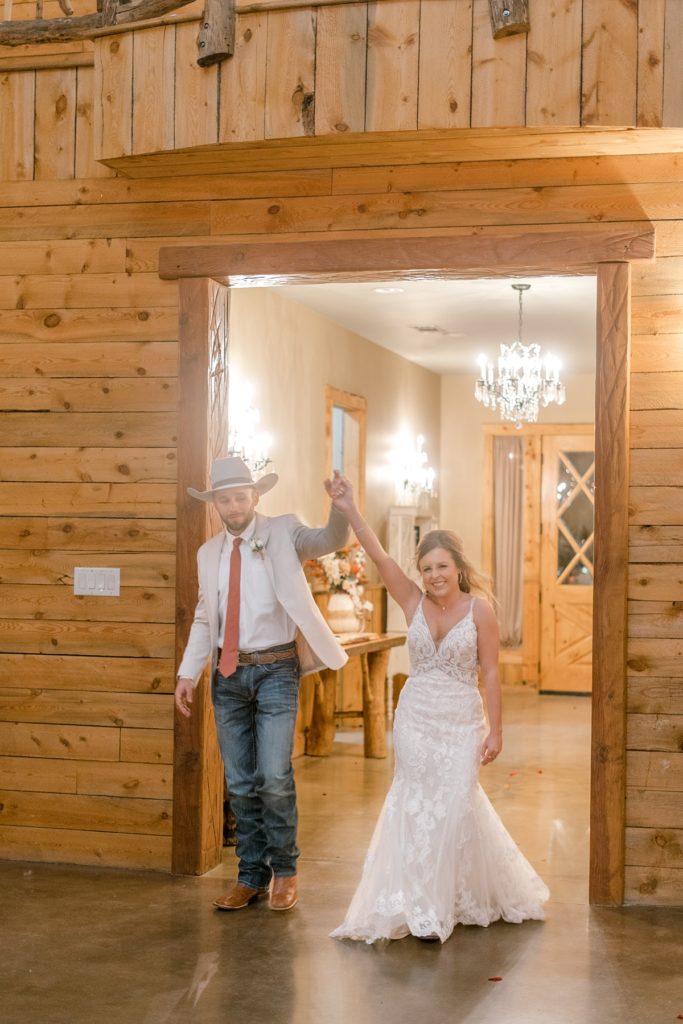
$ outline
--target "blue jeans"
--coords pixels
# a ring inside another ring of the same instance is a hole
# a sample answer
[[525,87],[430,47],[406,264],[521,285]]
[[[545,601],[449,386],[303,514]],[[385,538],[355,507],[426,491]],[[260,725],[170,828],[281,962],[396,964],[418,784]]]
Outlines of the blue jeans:
[[272,664],[239,666],[231,676],[225,678],[216,670],[212,691],[217,730],[231,806],[236,818],[237,855],[239,862],[238,880],[244,884],[257,888],[266,887],[273,875],[292,876],[296,874],[296,860],[300,852],[296,846],[297,814],[294,775],[291,761],[299,690],[299,660],[295,657]]

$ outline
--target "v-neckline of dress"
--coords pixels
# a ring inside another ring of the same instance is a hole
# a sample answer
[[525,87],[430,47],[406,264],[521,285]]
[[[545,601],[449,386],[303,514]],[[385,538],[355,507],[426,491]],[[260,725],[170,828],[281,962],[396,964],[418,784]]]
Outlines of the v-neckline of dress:
[[439,642],[437,643],[432,634],[423,609],[425,599],[427,595],[424,595],[420,603],[420,608],[425,626],[437,655],[445,641],[458,626],[468,618],[472,610],[474,599],[470,599],[468,608],[464,615],[453,624],[450,628],[443,636]]

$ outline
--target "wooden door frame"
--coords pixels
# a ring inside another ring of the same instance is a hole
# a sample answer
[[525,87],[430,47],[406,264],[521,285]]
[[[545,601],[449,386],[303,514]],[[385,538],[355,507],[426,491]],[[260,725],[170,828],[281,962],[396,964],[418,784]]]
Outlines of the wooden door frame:
[[540,627],[541,579],[540,553],[538,540],[541,533],[541,450],[544,437],[561,434],[584,434],[594,436],[594,423],[545,423],[523,424],[519,429],[515,424],[499,422],[481,425],[484,436],[484,472],[482,526],[482,569],[494,579],[494,437],[518,437],[522,439],[523,457],[523,608],[522,644],[520,658],[523,680],[538,689],[540,678]]
[[[161,278],[179,280],[181,375],[180,388],[178,522],[177,652],[183,649],[192,616],[196,586],[194,547],[207,533],[205,509],[199,504],[185,501],[185,486],[198,484],[207,473],[211,441],[196,424],[209,425],[204,410],[212,375],[210,329],[193,307],[200,278],[206,292],[215,281],[227,287],[292,283],[453,277],[505,277],[570,273],[597,275],[596,453],[595,572],[591,785],[590,903],[621,906],[624,892],[625,756],[628,522],[630,328],[630,260],[654,260],[654,228],[647,222],[627,224],[475,229],[397,237],[310,238],[286,242],[268,237],[260,242],[161,248],[159,256]],[[176,728],[174,784],[173,871],[195,874],[211,866],[210,841],[217,841],[216,823],[202,811],[207,791],[216,794],[207,777],[205,750],[211,730],[206,714],[192,731],[180,723]],[[210,836],[192,837],[198,821]],[[220,847],[212,852],[218,862]]]
[[360,511],[364,513],[365,503],[365,474],[366,452],[367,416],[367,399],[363,397],[329,385],[325,385],[325,474],[328,478],[332,476],[333,456],[333,410],[334,406],[341,408],[352,416],[358,425],[359,433],[359,466],[363,468],[359,473],[357,492],[357,503]]

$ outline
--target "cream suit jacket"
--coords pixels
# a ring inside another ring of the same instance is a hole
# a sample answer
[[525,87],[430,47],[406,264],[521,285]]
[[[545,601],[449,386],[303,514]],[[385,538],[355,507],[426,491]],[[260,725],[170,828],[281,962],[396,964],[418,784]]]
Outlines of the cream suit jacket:
[[[301,564],[303,560],[318,557],[344,546],[348,536],[348,527],[344,518],[332,508],[327,525],[323,528],[308,528],[294,515],[267,517],[256,513],[254,540],[261,540],[264,546],[261,553],[273,584],[277,598],[297,627],[296,639],[302,675],[326,667],[340,669],[349,658],[336,640],[315,602]],[[178,677],[190,678],[195,686],[210,658],[212,677],[217,664],[219,610],[218,605],[218,576],[219,562],[224,536],[222,531],[201,546],[197,554],[199,598],[185,651],[178,672]]]

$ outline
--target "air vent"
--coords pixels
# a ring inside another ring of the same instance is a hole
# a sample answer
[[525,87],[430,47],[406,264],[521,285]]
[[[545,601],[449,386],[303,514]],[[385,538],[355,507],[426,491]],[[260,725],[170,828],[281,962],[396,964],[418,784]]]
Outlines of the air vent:
[[412,329],[413,329],[420,333],[425,333],[446,334],[447,332],[441,327],[437,325],[410,325]]

